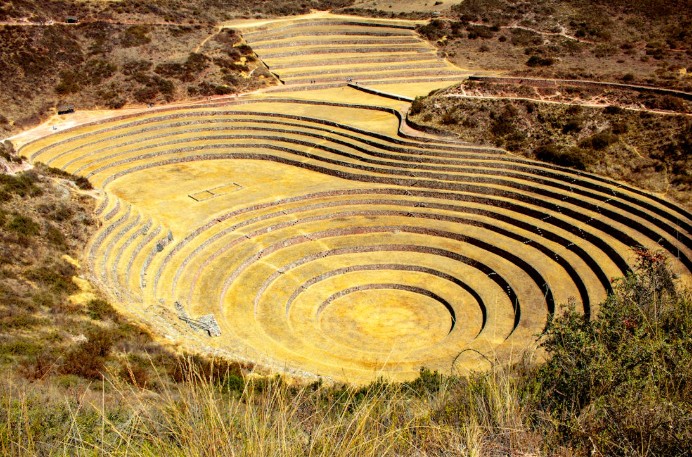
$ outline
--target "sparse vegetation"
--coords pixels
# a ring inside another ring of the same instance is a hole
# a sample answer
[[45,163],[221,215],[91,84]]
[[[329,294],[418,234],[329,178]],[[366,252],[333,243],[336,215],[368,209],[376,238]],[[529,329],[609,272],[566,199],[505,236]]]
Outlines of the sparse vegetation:
[[[631,111],[614,106],[599,108],[576,105],[560,105],[528,100],[490,99],[486,100],[456,97],[457,91],[452,88],[415,102],[416,111],[409,114],[416,123],[452,131],[466,141],[502,147],[519,154],[556,164],[594,172],[617,179],[624,179],[640,187],[659,192],[666,192],[681,203],[689,205],[692,188],[690,176],[690,156],[682,151],[688,150],[692,126],[688,116]],[[492,88],[491,94],[539,98],[532,87],[518,85],[506,88]],[[475,82],[464,83],[466,93],[473,93]],[[518,90],[528,90],[519,94]]]
[[[596,1],[572,0],[567,1],[543,0],[522,3],[509,0],[466,0],[453,6],[451,16],[444,19],[437,19],[419,28],[419,33],[437,45],[446,56],[463,68],[506,71],[516,75],[551,77],[566,79],[594,79],[674,87],[689,91],[691,87],[687,72],[691,67],[689,43],[689,32],[692,21],[686,1],[665,2],[657,1],[652,2]],[[484,43],[482,47],[473,46],[468,40],[480,40]]]

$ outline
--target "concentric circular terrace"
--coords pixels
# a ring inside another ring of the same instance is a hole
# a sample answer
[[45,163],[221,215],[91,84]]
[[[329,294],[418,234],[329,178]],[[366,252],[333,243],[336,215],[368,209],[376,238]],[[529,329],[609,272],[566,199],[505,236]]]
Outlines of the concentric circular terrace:
[[[673,269],[688,283],[692,269],[691,214],[660,197],[596,176],[511,156],[503,151],[466,145],[413,132],[400,118],[408,103],[361,93],[341,81],[348,57],[333,54],[354,51],[343,40],[358,40],[357,49],[384,49],[383,53],[423,54],[405,23],[340,19],[247,25],[247,39],[272,68],[272,59],[292,72],[281,90],[289,93],[254,95],[203,106],[158,110],[74,128],[31,142],[20,151],[24,156],[90,179],[104,194],[98,210],[103,225],[86,250],[94,277],[121,307],[158,328],[161,334],[198,349],[244,358],[277,368],[355,382],[368,381],[382,375],[395,379],[411,379],[422,365],[445,372],[483,367],[485,356],[502,356],[532,343],[558,305],[573,300],[588,315],[610,290],[612,278],[623,276],[634,264],[633,246],[668,251]],[[380,67],[374,54],[354,74],[389,92],[419,90],[449,84],[448,75],[417,75],[414,61],[399,62],[403,74],[392,74],[393,62]],[[212,314],[221,334],[214,338],[200,331],[200,316]],[[304,53],[305,65],[281,47],[322,50]]]

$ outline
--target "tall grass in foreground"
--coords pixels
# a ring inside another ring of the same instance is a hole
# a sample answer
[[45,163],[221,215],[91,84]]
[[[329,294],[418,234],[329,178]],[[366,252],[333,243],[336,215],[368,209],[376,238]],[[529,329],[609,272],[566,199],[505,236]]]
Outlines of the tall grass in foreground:
[[103,382],[66,392],[52,385],[33,384],[20,386],[4,383],[0,391],[3,412],[0,424],[0,453],[4,455],[51,455],[290,456],[477,455],[515,455],[539,451],[540,439],[525,429],[516,383],[507,371],[498,369],[470,379],[449,379],[424,370],[418,380],[405,384],[374,383],[366,387],[308,385],[292,386],[278,378],[250,380],[241,389],[211,380],[192,369],[183,383],[168,386],[159,392],[151,392],[127,383],[115,376],[107,376]]

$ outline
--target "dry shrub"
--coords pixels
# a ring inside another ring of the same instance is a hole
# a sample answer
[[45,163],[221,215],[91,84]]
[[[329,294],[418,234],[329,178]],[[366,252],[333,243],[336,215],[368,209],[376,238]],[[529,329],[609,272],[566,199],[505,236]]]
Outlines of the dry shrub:
[[68,351],[65,355],[60,368],[60,372],[64,374],[74,374],[89,379],[101,379],[105,372],[105,366],[106,358],[110,353],[114,343],[113,337],[110,331],[95,326],[86,336],[86,341],[79,343]]

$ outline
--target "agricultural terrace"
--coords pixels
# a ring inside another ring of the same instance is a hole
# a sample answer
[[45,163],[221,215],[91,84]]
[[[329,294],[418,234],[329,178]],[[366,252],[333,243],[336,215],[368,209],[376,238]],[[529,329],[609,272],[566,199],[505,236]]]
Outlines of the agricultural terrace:
[[[84,253],[96,282],[123,311],[152,326],[159,335],[189,348],[252,362],[294,374],[361,383],[383,376],[395,380],[412,379],[422,365],[449,374],[488,367],[488,359],[505,356],[531,345],[561,304],[572,302],[588,316],[611,289],[612,279],[625,275],[635,263],[635,247],[665,251],[681,281],[690,283],[692,268],[691,214],[656,195],[594,175],[517,157],[499,149],[480,147],[413,130],[403,119],[409,104],[405,99],[463,78],[465,73],[441,59],[413,33],[413,23],[320,14],[292,19],[232,24],[285,84],[263,92],[190,106],[151,110],[66,129],[24,145],[21,155],[87,178],[103,193],[97,212],[103,225]],[[395,99],[367,93],[349,82],[401,97]]]

